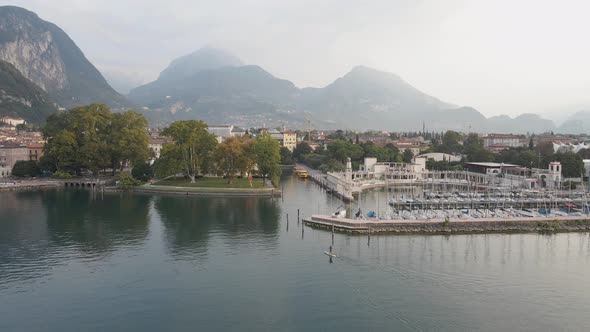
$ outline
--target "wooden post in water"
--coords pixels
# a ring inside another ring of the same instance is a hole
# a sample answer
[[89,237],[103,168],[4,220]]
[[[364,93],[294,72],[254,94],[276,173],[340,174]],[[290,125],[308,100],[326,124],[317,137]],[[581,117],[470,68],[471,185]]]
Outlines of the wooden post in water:
[[298,207],[297,212],[297,223],[299,226],[300,216],[300,211]]
[[370,244],[370,239],[371,231],[370,224],[368,224],[368,240],[367,245],[369,248]]
[[332,222],[332,245],[334,245],[334,225]]

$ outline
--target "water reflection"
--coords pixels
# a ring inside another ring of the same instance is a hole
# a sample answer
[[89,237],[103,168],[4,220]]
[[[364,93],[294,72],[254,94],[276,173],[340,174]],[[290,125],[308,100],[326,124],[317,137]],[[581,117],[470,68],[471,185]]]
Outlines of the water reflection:
[[280,216],[280,208],[276,201],[268,198],[223,198],[162,196],[155,198],[155,209],[159,214],[165,229],[166,242],[172,254],[177,258],[190,257],[194,254],[206,256],[208,244],[212,236],[222,241],[227,241],[228,248],[238,248],[246,242],[256,243],[262,246],[276,246],[278,235]]
[[76,244],[82,250],[96,254],[109,252],[115,249],[117,245],[134,246],[140,245],[148,233],[150,196],[136,195],[126,193],[105,195],[83,190],[63,190],[44,194],[42,198],[46,210],[47,226],[53,242],[61,247]]
[[150,197],[114,194],[98,196],[88,191],[62,190],[2,193],[0,209],[1,213],[0,218],[0,285],[13,281],[33,279],[48,274],[53,267],[69,263],[77,259],[87,262],[104,258],[120,247],[137,248],[143,243],[148,232],[149,208]]

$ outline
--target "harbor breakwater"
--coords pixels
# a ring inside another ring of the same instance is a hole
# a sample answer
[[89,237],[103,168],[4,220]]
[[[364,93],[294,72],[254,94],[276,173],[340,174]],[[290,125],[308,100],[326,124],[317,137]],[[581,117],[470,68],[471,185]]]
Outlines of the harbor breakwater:
[[485,218],[474,220],[414,220],[410,221],[402,220],[361,220],[334,218],[327,216],[314,216],[304,219],[304,223],[311,227],[323,229],[330,231],[365,234],[372,233],[413,234],[459,234],[482,233],[528,233],[533,232],[540,233],[563,232],[590,232],[590,217],[585,216],[577,217],[564,217],[539,219],[535,218],[525,218],[503,219]]

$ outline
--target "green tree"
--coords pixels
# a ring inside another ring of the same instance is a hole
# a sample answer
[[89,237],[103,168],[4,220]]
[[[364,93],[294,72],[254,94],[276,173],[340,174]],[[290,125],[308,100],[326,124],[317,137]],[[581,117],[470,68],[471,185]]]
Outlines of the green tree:
[[462,139],[462,135],[460,133],[450,130],[443,135],[442,140],[442,144],[435,147],[436,152],[440,152],[452,154],[460,153],[462,151],[462,147],[461,143]]
[[414,156],[411,150],[409,149],[405,149],[402,157],[404,162],[407,163],[411,163]]
[[282,147],[280,148],[281,164],[284,165],[291,165],[294,163],[291,151],[287,148],[286,147]]
[[312,148],[306,143],[308,142],[303,141],[296,146],[293,152],[293,158],[299,161],[302,161],[304,156],[309,154],[312,153]]
[[147,163],[145,162],[136,162],[131,172],[132,177],[140,181],[145,182],[146,182],[152,178],[154,174],[153,175],[153,170],[151,166]]
[[72,173],[76,173],[79,168],[79,146],[74,133],[68,130],[63,130],[48,139],[47,143],[44,147],[45,156],[46,156],[48,160],[55,162],[55,167],[57,171]]
[[147,124],[147,120],[140,114],[134,111],[128,111],[126,112],[113,114],[112,118],[108,145],[110,149],[111,162],[111,166],[113,170],[113,175],[117,168],[121,170],[128,164],[133,163],[143,164],[149,157],[149,138],[146,130]]
[[61,172],[79,173],[83,169],[88,169],[96,173],[101,169],[112,168],[114,170],[122,167],[132,161],[144,162],[148,156],[148,137],[144,127],[148,124],[144,117],[137,112],[131,111],[113,114],[107,106],[102,104],[91,104],[51,115],[47,119],[46,124],[43,128],[43,134],[47,141],[44,150],[47,160],[55,163],[55,168]]
[[478,135],[474,133],[470,133],[466,138],[464,143],[463,152],[466,156],[468,161],[475,162],[486,162],[494,160],[494,156],[491,152],[486,150],[483,146],[483,141]]
[[566,152],[564,153],[557,153],[553,156],[555,161],[561,162],[562,166],[562,173],[564,177],[573,178],[582,176],[584,170],[584,166],[582,158],[579,155],[572,152]]
[[364,151],[362,147],[343,140],[338,140],[328,144],[327,149],[330,157],[336,159],[342,163],[346,163],[347,158],[351,158],[351,160],[356,161],[360,160],[364,156]]
[[553,143],[549,142],[542,142],[536,145],[537,160],[535,162],[535,166],[536,164],[538,168],[547,168],[549,163],[553,160],[554,149],[553,148]]
[[256,157],[256,161],[259,173],[265,178],[270,178],[275,186],[279,185],[277,181],[280,174],[279,164],[281,159],[280,156],[280,149],[278,141],[272,138],[268,132],[264,132],[257,137],[254,146],[254,152]]
[[162,135],[170,137],[175,141],[164,145],[160,159],[164,159],[160,164],[160,171],[172,174],[181,169],[190,180],[194,183],[197,175],[204,174],[212,169],[212,155],[217,143],[215,136],[211,134],[207,131],[207,124],[199,120],[185,120],[181,121],[176,121],[162,131]]
[[223,175],[228,179],[228,183],[231,184],[236,174],[242,171],[242,165],[245,153],[241,139],[236,137],[230,137],[220,144],[217,147],[214,153],[214,160],[215,158],[218,172]]
[[130,190],[131,188],[140,184],[140,182],[127,172],[120,172],[117,177],[118,185],[124,190]]
[[40,170],[36,162],[34,161],[30,161],[18,160],[14,165],[12,171],[12,175],[18,177],[32,177],[37,176],[40,174]]

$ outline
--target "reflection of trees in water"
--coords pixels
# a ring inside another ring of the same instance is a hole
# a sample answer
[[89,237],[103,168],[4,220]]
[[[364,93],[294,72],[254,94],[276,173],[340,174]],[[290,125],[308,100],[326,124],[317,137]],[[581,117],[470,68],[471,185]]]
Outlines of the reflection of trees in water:
[[242,235],[252,239],[253,234],[261,234],[276,238],[279,226],[280,211],[278,204],[267,198],[222,198],[163,196],[155,199],[155,208],[160,215],[164,226],[168,245],[171,251],[177,258],[189,254],[206,254],[210,234],[217,233],[232,240],[239,241]]
[[117,245],[138,245],[145,239],[148,232],[148,225],[150,196],[127,194],[108,194],[104,195],[87,191],[63,190],[54,192],[52,196],[44,197],[47,216],[47,225],[53,242],[61,246],[78,245],[84,250],[93,254],[113,251]]
[[150,196],[118,195],[94,195],[90,192],[69,190],[57,191],[44,191],[13,193],[2,193],[0,209],[0,270],[0,285],[15,280],[33,279],[47,274],[50,267],[64,263],[73,258],[81,257],[86,259],[106,255],[118,246],[127,246],[140,244],[146,236]]
[[44,212],[42,208],[40,193],[36,192],[9,192],[0,194],[0,286],[14,280],[30,279],[46,273],[47,264],[32,264],[32,263],[46,260],[48,256],[48,250],[49,244]]

